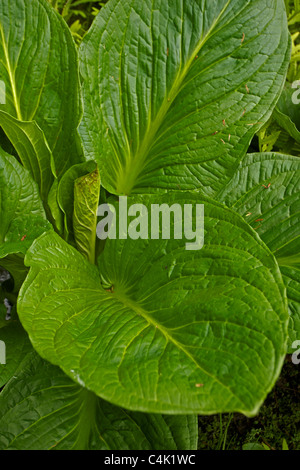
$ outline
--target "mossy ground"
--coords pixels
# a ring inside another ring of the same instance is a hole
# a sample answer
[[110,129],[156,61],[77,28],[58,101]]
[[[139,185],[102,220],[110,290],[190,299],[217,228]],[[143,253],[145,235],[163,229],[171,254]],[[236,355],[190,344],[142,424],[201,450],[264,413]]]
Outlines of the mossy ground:
[[[291,360],[291,356],[287,356],[285,362],[281,375],[275,386],[262,407],[258,415],[253,418],[247,418],[241,414],[235,413],[231,416],[227,414],[210,416],[206,417],[199,417],[199,439],[198,450],[215,450],[224,448],[227,450],[241,450],[243,445],[247,443],[255,443],[264,444],[271,450],[282,450],[283,438],[287,442],[289,450],[300,450],[300,413],[299,392],[300,384],[299,379],[300,365],[293,364]],[[229,419],[231,419],[228,428],[226,437],[226,429]]]

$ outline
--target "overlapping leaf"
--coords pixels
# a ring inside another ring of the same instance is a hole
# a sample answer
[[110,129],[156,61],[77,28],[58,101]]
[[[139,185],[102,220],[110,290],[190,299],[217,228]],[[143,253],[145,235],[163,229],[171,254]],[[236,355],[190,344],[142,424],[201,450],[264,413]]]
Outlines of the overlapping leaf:
[[241,214],[253,227],[275,255],[280,266],[287,289],[291,316],[290,329],[290,343],[300,335],[300,306],[299,299],[300,283],[300,203],[299,199],[300,187],[300,161],[298,157],[273,153],[264,153],[248,155],[243,159],[230,182],[218,195],[218,199]]
[[45,139],[45,137],[41,129],[37,126],[36,122],[22,122],[2,111],[0,114],[0,124],[5,131],[11,142],[13,142],[23,166],[29,171],[32,177],[37,183],[39,187],[42,200],[45,202],[45,207],[47,210],[47,197],[54,180],[54,166],[52,154]]
[[100,12],[82,44],[80,51],[80,68],[83,80],[84,114],[80,129],[87,159],[98,161],[103,186],[114,194],[142,193],[170,189],[188,189],[201,188],[208,196],[214,196],[229,178],[236,163],[246,151],[253,135],[269,117],[282,89],[290,57],[290,43],[283,0],[230,0],[192,1],[111,0]]
[[190,450],[196,449],[197,443],[197,418],[193,416],[175,416],[145,415],[141,413],[135,413],[118,408],[100,399],[92,393],[76,384],[71,380],[59,369],[42,360],[36,355],[32,354],[22,369],[3,391],[0,397],[0,449],[31,450],[44,450],[48,449],[63,450],[77,449],[82,450]]
[[20,253],[24,254],[35,238],[45,231],[51,229],[51,224],[47,221],[37,185],[30,176],[29,172],[20,165],[15,158],[7,154],[0,148],[0,250],[0,258],[3,258],[10,254]]
[[0,78],[5,84],[5,104],[0,104],[0,109],[21,121],[22,126],[27,121],[35,121],[39,127],[43,131],[54,158],[58,177],[71,165],[78,162],[79,156],[77,145],[77,128],[80,116],[80,107],[77,52],[70,32],[65,22],[51,7],[46,0],[17,0],[13,2],[9,0],[2,0],[0,6]]
[[[216,413],[236,410],[249,415],[255,414],[279,374],[286,348],[288,317],[283,285],[278,268],[270,252],[240,216],[216,203],[205,200],[205,245],[200,251],[186,251],[185,240],[107,240],[104,252],[99,256],[99,270],[54,233],[45,234],[36,241],[27,254],[25,263],[32,267],[19,296],[18,309],[22,324],[28,332],[33,345],[41,356],[58,365],[70,376],[103,398],[128,409],[166,413]],[[129,198],[130,204],[143,202],[150,211],[150,204],[195,204],[200,202],[197,193],[174,193],[170,195]]]
[[[28,272],[23,263],[23,257],[31,243],[43,232],[51,229],[51,225],[47,221],[37,185],[32,179],[28,171],[19,164],[15,157],[9,155],[0,149],[0,251],[1,265],[10,271],[13,278],[13,290],[17,293]],[[0,365],[0,388],[8,381],[15,372],[20,362],[28,352],[32,350],[27,333],[23,330],[16,316],[13,320],[1,325],[0,338],[6,344],[6,364]]]

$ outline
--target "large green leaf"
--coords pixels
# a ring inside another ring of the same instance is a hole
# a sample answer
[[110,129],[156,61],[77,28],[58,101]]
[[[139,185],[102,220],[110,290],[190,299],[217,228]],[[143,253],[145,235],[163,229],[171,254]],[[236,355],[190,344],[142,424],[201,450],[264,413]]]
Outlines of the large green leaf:
[[69,450],[73,449],[90,450],[194,450],[197,446],[197,418],[193,416],[173,416],[147,415],[127,411],[109,404],[73,382],[58,368],[46,363],[34,354],[22,369],[3,391],[0,397],[0,449],[35,450],[45,450],[50,449]]
[[101,10],[80,48],[80,69],[83,80],[84,113],[80,131],[87,159],[98,161],[103,187],[115,194],[143,193],[169,189],[189,189],[202,188],[208,196],[213,196],[229,178],[237,161],[245,153],[254,134],[270,116],[282,89],[290,57],[290,42],[283,0],[196,0],[192,1],[154,0],[111,0]]
[[[150,412],[171,413],[209,413],[239,411],[249,415],[255,414],[278,377],[286,350],[288,314],[280,272],[271,253],[239,215],[213,201],[205,200],[205,244],[201,250],[186,250],[185,240],[143,239],[109,239],[99,259],[99,270],[54,233],[45,234],[35,241],[26,256],[26,264],[30,266],[30,272],[20,291],[18,310],[21,322],[29,334],[32,344],[42,357],[61,367],[70,377],[110,402],[128,409]],[[150,204],[194,204],[202,202],[196,192],[174,192],[168,195],[136,197],[129,198],[128,203],[143,203],[150,211]]]
[[0,105],[0,109],[21,121],[35,121],[43,131],[54,157],[59,177],[72,163],[78,162],[77,139],[77,128],[80,117],[80,107],[77,52],[69,29],[64,21],[54,10],[46,0],[16,0],[12,2],[8,0],[2,0],[0,4],[0,78],[5,82],[6,90],[6,103]]
[[32,179],[28,171],[21,166],[14,157],[7,154],[0,148],[0,250],[0,258],[3,258],[10,254],[21,253],[25,254],[34,239],[47,230],[51,229],[51,224],[47,221],[37,185]]
[[275,255],[280,266],[287,289],[291,317],[289,347],[294,339],[298,338],[300,333],[300,301],[298,293],[300,289],[300,204],[299,198],[300,188],[300,158],[291,156],[273,153],[249,154],[243,159],[230,182],[218,195],[218,199],[241,214],[253,227]]

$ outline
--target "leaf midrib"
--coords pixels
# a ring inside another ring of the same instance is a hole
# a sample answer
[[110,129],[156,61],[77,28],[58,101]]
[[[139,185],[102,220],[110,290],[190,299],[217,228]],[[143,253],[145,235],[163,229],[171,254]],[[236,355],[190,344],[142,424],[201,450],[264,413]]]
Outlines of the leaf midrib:
[[185,78],[194,62],[195,56],[209,39],[212,32],[232,0],[227,0],[225,5],[212,24],[206,35],[200,39],[183,68],[179,68],[178,72],[170,91],[165,97],[163,102],[154,120],[152,121],[149,116],[147,129],[145,133],[145,136],[136,154],[135,155],[129,154],[128,157],[128,163],[121,174],[119,176],[119,180],[116,185],[118,194],[122,194],[129,195],[131,192],[136,182],[137,178],[143,169],[146,159],[153,144],[154,138],[164,119],[180,90]]
[[194,357],[185,349],[184,345],[175,340],[169,333],[163,325],[158,322],[153,320],[146,311],[135,302],[130,299],[126,296],[120,293],[115,292],[115,298],[122,303],[127,307],[132,310],[136,313],[141,316],[152,326],[160,331],[165,337],[168,342],[173,344],[187,356],[196,366],[199,369],[216,382],[224,388],[228,390],[232,396],[239,400],[242,405],[245,406],[245,403],[242,402],[239,397],[235,395],[229,386],[223,383],[215,376],[208,371],[201,367]]
[[15,78],[15,74],[12,68],[8,52],[8,50],[6,42],[2,25],[0,24],[0,31],[3,48],[4,53],[7,66],[7,71],[9,75],[14,103],[17,116],[18,119],[22,121],[22,115],[19,102],[17,95],[17,92]]

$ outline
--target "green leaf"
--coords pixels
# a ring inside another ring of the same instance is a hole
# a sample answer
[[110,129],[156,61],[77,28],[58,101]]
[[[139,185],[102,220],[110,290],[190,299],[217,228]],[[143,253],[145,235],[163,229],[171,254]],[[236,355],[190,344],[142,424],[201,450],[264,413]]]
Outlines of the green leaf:
[[[283,439],[282,446],[282,450],[289,450],[289,449],[286,439]],[[300,13],[299,15],[299,20],[300,18]]]
[[0,397],[0,449],[54,450],[69,450],[74,449],[87,450],[194,450],[197,446],[197,418],[193,416],[175,416],[145,415],[141,413],[134,413],[114,406],[98,398],[92,393],[76,384],[65,375],[60,369],[45,362],[34,354],[23,368],[4,390]]
[[42,131],[35,122],[23,122],[16,119],[3,111],[0,111],[0,124],[11,141],[17,151],[22,164],[30,172],[32,177],[39,187],[42,200],[46,203],[49,192],[54,180],[54,166],[52,154],[45,139],[44,133]]
[[75,181],[74,192],[74,204],[73,225],[76,244],[78,251],[84,255],[91,263],[95,263],[96,237],[97,215],[97,210],[99,205],[100,191],[100,176],[97,168],[95,171],[79,178]]
[[88,161],[73,166],[67,170],[61,179],[58,186],[57,193],[57,201],[61,209],[64,214],[64,239],[69,242],[74,242],[73,220],[74,206],[74,191],[75,181],[79,178],[84,176],[96,170],[97,166],[94,161]]
[[286,351],[288,315],[283,285],[278,267],[272,255],[253,230],[234,212],[212,201],[200,199],[197,193],[174,192],[168,195],[160,195],[129,198],[128,204],[143,203],[150,211],[150,204],[193,204],[205,202],[205,244],[201,250],[186,250],[185,240],[139,239],[107,239],[104,251],[99,257],[99,270],[54,233],[42,235],[28,251],[25,262],[30,268],[30,272],[21,290],[18,302],[18,311],[22,324],[29,334],[32,344],[42,357],[59,366],[72,378],[111,403],[137,411],[181,414],[192,413],[203,414],[238,411],[250,416],[255,414],[278,377]]
[[51,224],[47,221],[36,183],[32,180],[29,172],[20,165],[15,158],[7,154],[0,148],[0,218],[1,222],[0,227],[0,259],[10,254],[23,253],[24,255],[34,239],[44,232],[51,229]]
[[25,356],[33,350],[27,334],[22,327],[18,320],[7,321],[7,326],[1,327],[0,330],[0,341],[4,341],[6,352],[6,364],[0,364],[0,388],[4,386],[15,374]]
[[70,166],[79,161],[77,129],[81,112],[80,105],[77,51],[68,27],[62,19],[45,0],[17,0],[13,2],[9,0],[2,0],[0,6],[0,78],[5,82],[6,96],[6,103],[0,105],[0,109],[21,121],[36,121],[39,128],[43,130],[55,161],[58,177]]
[[113,194],[149,193],[159,190],[201,188],[206,195],[213,197],[229,178],[237,162],[246,151],[253,136],[268,119],[281,93],[290,57],[290,42],[283,0],[217,0],[206,2],[198,0],[194,2],[166,0],[163,7],[160,0],[111,0],[101,10],[80,46],[80,69],[83,81],[84,114],[79,130],[83,142],[86,158],[96,160],[99,166],[103,186]]
[[300,186],[300,158],[291,156],[272,153],[248,154],[241,162],[230,182],[218,195],[219,200],[235,210],[255,229],[261,238],[273,252],[277,259],[286,285],[289,302],[289,309],[291,314],[289,352],[291,342],[300,334],[300,299],[298,294],[300,285],[300,204],[299,198]]
[[58,200],[58,179],[55,179],[51,188],[50,189],[48,196],[48,205],[50,212],[51,216],[50,216],[56,228],[57,231],[61,236],[64,232],[64,215],[59,205]]
[[271,450],[269,449],[265,449],[264,446],[258,443],[247,443],[242,446],[242,450]]

